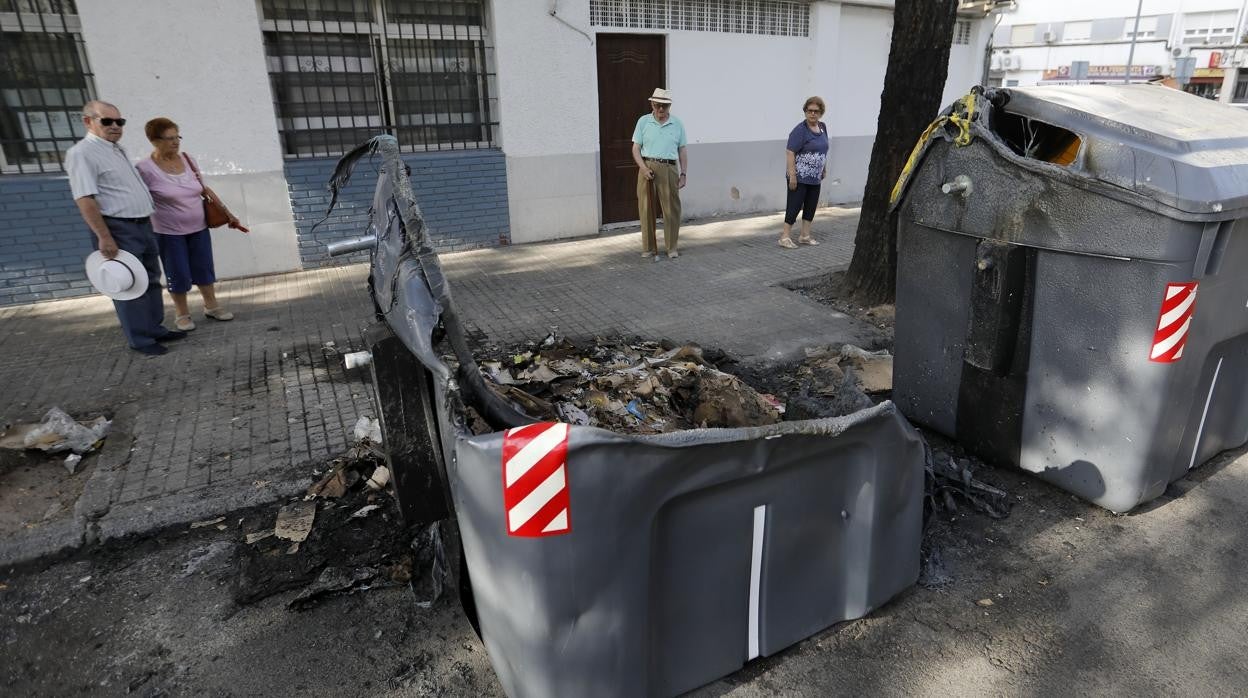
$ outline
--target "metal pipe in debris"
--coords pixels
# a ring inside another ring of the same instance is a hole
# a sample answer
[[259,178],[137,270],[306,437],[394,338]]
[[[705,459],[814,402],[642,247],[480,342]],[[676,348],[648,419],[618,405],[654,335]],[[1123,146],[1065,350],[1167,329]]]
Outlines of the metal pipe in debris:
[[346,240],[326,244],[326,250],[330,256],[338,256],[372,248],[376,242],[376,235],[368,235]]

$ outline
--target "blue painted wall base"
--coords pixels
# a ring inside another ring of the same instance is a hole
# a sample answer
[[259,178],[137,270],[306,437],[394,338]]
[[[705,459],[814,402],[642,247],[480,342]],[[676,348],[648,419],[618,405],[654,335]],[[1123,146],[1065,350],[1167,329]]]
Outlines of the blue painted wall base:
[[[406,154],[403,159],[411,169],[411,182],[437,250],[444,252],[509,244],[510,237],[505,158],[499,149],[480,149]],[[330,259],[324,250],[327,243],[357,237],[365,232],[376,181],[378,158],[367,158],[359,162],[331,217],[312,231],[313,225],[324,216],[330,199],[327,184],[338,158],[289,160],[285,168],[298,234],[301,259],[305,269],[368,260],[367,252]]]
[[83,221],[73,200],[66,175],[0,176],[0,306],[5,306],[86,295],[94,292],[85,276],[84,261],[92,250],[92,234]]
[[[66,175],[0,176],[0,307],[94,294],[84,272],[84,259],[92,252],[91,235],[74,204]],[[412,168],[411,180],[437,250],[445,252],[510,244],[505,155],[498,149],[483,149],[406,154],[403,159]],[[285,168],[303,268],[313,268],[368,260],[367,252],[331,260],[325,251],[326,243],[355,237],[364,233],[377,175],[376,159],[361,160],[333,215],[313,232],[312,225],[323,217],[330,199],[326,186],[338,158],[288,160]]]

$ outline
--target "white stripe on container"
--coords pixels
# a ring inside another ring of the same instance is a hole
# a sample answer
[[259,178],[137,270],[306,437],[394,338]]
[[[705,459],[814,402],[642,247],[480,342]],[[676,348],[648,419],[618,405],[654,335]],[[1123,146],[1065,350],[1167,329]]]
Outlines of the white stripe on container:
[[561,466],[522,500],[508,511],[508,523],[511,531],[516,531],[526,524],[548,503],[566,487],[565,467]]
[[1159,321],[1157,329],[1160,330],[1172,325],[1189,312],[1196,298],[1196,294],[1194,289],[1180,304],[1168,312],[1162,315]]
[[1176,331],[1154,345],[1150,358],[1156,358],[1171,350],[1174,346],[1185,339],[1191,323],[1190,316]]
[[750,580],[748,610],[748,659],[753,659],[760,656],[761,568],[766,517],[766,505],[760,505],[753,508],[753,530],[751,552]]
[[551,427],[535,437],[510,459],[505,465],[505,483],[508,488],[566,439],[568,425],[564,423],[554,423]]
[[1199,426],[1188,467],[1189,470],[1195,467],[1197,454],[1203,434],[1203,430],[1206,422],[1213,393],[1216,386],[1222,363],[1224,357],[1220,357],[1214,373],[1204,406]]

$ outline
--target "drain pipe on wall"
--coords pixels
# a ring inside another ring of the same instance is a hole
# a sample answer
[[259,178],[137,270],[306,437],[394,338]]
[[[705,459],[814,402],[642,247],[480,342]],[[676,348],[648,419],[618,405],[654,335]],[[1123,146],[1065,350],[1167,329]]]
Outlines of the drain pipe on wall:
[[1138,36],[1139,25],[1141,16],[1143,0],[1139,0],[1137,7],[1131,39],[1129,54],[1125,70],[1124,80],[1124,84],[1129,84],[1131,80],[1131,75],[1134,53]]
[[1003,18],[1003,14],[997,13],[992,30],[985,45],[984,55],[980,85],[987,87],[989,82],[991,70],[991,58],[994,48],[995,33]]
[[1244,0],[1239,12],[1236,25],[1236,34],[1233,43],[1237,45],[1247,43],[1244,36],[1248,35],[1248,28],[1244,27],[1245,17],[1248,12],[1248,0]]
[[561,23],[586,37],[591,46],[594,44],[594,39],[590,34],[561,17],[558,13],[558,0],[550,0],[548,15]]

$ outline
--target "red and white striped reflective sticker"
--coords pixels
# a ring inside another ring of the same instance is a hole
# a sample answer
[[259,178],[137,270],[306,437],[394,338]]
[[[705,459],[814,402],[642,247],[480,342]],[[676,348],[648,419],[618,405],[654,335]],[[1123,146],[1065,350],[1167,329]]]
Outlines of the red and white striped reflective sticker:
[[504,435],[502,457],[504,506],[506,511],[508,535],[524,537],[538,537],[570,533],[570,500],[566,473],[569,424],[545,422],[507,430]]
[[1177,361],[1182,357],[1194,313],[1198,282],[1193,281],[1185,283],[1171,283],[1167,285],[1150,354],[1150,361],[1168,363]]

